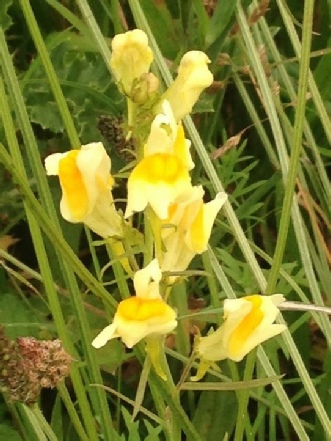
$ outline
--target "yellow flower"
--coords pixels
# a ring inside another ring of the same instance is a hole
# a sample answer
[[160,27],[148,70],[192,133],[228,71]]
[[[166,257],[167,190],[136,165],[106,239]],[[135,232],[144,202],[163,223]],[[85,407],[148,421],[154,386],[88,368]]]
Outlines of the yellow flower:
[[224,301],[224,321],[220,328],[205,337],[202,337],[198,339],[195,349],[199,358],[212,362],[228,358],[234,361],[239,362],[254,348],[263,342],[279,334],[285,330],[286,326],[282,324],[273,324],[279,312],[278,305],[285,300],[282,294],[276,294],[269,296],[253,295],[237,299],[228,299]]
[[63,217],[67,221],[75,223],[82,222],[102,237],[117,236],[122,236],[121,218],[115,209],[111,191],[113,183],[113,179],[110,173],[111,165],[111,161],[104,148],[101,142],[81,146],[81,150],[74,150],[64,153],[56,153],[49,156],[45,159],[45,167],[48,175],[58,175],[62,191],[62,197],[60,205],[60,210]]
[[162,104],[162,112],[155,117],[151,125],[151,130],[144,149],[144,156],[148,156],[157,153],[166,153],[175,155],[180,159],[188,170],[190,170],[195,166],[191,156],[190,151],[191,142],[185,138],[184,130],[181,124],[177,124],[171,107],[168,101],[164,100]]
[[185,194],[169,207],[168,216],[163,222],[163,226],[161,234],[165,250],[161,267],[163,271],[182,271],[186,269],[195,255],[204,252],[207,248],[213,224],[217,214],[227,199],[226,193],[220,193],[216,195],[215,199],[207,203],[203,202],[204,189],[199,186],[191,188],[190,192]]
[[203,90],[211,85],[213,81],[213,75],[209,70],[207,65],[210,61],[205,53],[200,51],[189,51],[182,58],[178,70],[178,75],[173,83],[165,93],[164,98],[169,101],[177,122],[185,116],[189,114],[194,106]]
[[160,219],[165,219],[168,215],[168,207],[182,194],[188,192],[191,188],[191,179],[188,172],[194,165],[189,151],[190,143],[185,137],[183,128],[180,123],[177,125],[175,120],[169,103],[165,101],[162,105],[163,113],[157,115],[152,123],[150,133],[146,144],[144,148],[144,157],[133,170],[128,180],[128,200],[125,217],[129,217],[135,212],[139,212],[145,209],[149,203],[155,212]]
[[181,194],[187,192],[191,187],[191,180],[188,171],[182,162],[177,156],[164,153],[157,153],[146,157],[134,168],[128,179],[128,200],[125,215],[126,218],[130,216],[135,212],[139,212],[144,210],[149,203],[155,212],[160,219],[165,219],[168,215],[168,208]]
[[176,313],[162,298],[159,292],[159,285],[162,275],[157,259],[154,259],[151,263],[134,275],[134,285],[136,296],[131,297],[120,302],[112,323],[108,326],[93,340],[92,344],[95,348],[99,348],[105,345],[107,341],[116,338],[121,338],[124,344],[130,349],[141,340],[148,336],[163,335],[169,333],[177,326]]
[[121,34],[116,35],[112,41],[112,52],[110,64],[117,82],[121,85],[125,94],[130,96],[132,89],[135,80],[139,80],[142,75],[149,72],[150,66],[153,60],[153,54],[148,44],[148,37],[142,30],[137,29]]

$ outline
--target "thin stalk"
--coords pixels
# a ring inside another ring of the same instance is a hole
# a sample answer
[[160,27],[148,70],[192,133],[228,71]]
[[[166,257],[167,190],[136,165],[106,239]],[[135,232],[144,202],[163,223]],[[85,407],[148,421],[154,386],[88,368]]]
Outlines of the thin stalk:
[[51,427],[46,420],[39,407],[38,404],[35,404],[29,408],[38,422],[41,428],[49,441],[58,441],[58,439]]
[[[242,35],[243,40],[245,43],[250,62],[254,70],[258,81],[266,110],[271,124],[271,128],[274,134],[275,142],[279,155],[284,182],[288,174],[288,160],[286,147],[271,93],[261,61],[256,49],[244,12],[240,4],[238,4],[238,21]],[[287,332],[283,332],[284,337],[294,363],[303,382],[308,395],[310,396],[311,401],[320,420],[327,433],[331,430],[331,424],[324,407],[316,390],[313,385],[306,368],[294,342],[292,336]],[[295,228],[302,220],[299,211],[298,205],[294,203],[292,209],[293,221]],[[283,324],[283,319],[279,317],[278,321]],[[306,262],[303,262],[304,266]]]
[[18,169],[2,144],[0,144],[0,160],[12,174],[14,180],[18,183],[20,190],[25,202],[35,215],[39,222],[40,227],[47,237],[53,244],[55,248],[63,257],[65,264],[72,269],[86,286],[90,290],[104,300],[109,302],[109,306],[115,311],[118,303],[112,298],[99,281],[95,279],[78,258],[71,248],[59,233],[52,223],[52,219],[47,215],[31,189],[29,184],[26,179]]
[[[17,107],[21,122],[28,152],[30,156],[31,165],[35,173],[41,197],[48,211],[54,219],[51,223],[58,224],[52,200],[45,179],[45,174],[41,166],[38,150],[34,137],[26,112],[25,106],[19,90],[19,86],[15,81],[16,76],[9,56],[5,51],[6,45],[4,44],[2,54],[5,61],[4,67],[7,69],[7,81],[12,87],[12,91],[15,95],[15,103]],[[100,384],[102,380],[99,367],[92,351],[90,330],[88,320],[81,299],[81,295],[76,278],[71,268],[63,265],[62,254],[59,258],[59,262],[69,290],[71,291],[71,300],[80,330],[84,353],[89,365],[89,374],[93,382]],[[109,438],[116,436],[113,427],[108,405],[105,394],[100,390],[90,390],[89,392],[94,411],[90,411],[84,386],[76,382],[76,386],[80,388],[80,392],[76,394],[85,400],[81,407],[83,415],[86,421],[86,426],[91,439],[97,439],[97,430],[94,420],[94,414],[100,414],[102,421],[102,429],[105,435]],[[43,276],[44,284],[49,283],[50,291],[46,290],[53,302],[53,307],[60,311],[60,307],[58,301],[52,280],[52,276],[49,270],[49,266],[47,256],[44,250],[44,244],[42,239],[37,236],[37,228],[31,228],[35,233],[34,241],[39,264],[43,274],[48,271],[48,276]],[[70,352],[73,353],[73,346],[67,334],[67,329],[64,323],[58,322],[57,328],[62,340],[66,342],[66,346],[72,348]],[[16,149],[15,152],[19,158],[19,162],[23,171],[24,165],[20,156],[20,151]],[[73,368],[77,380],[79,373],[78,369]],[[32,23],[32,27],[37,26],[36,23]],[[50,240],[54,244],[54,236]],[[29,4],[25,2],[25,5],[28,9]],[[42,39],[38,42],[42,45]],[[3,35],[0,36],[4,40]]]
[[[314,303],[322,305],[323,300],[313,267],[307,243],[307,237],[304,230],[304,225],[297,202],[293,200],[292,209],[292,213],[293,225],[295,232],[302,262],[307,278]],[[266,41],[273,57],[276,61],[280,77],[284,85],[290,96],[292,101],[296,101],[297,97],[291,80],[283,64],[283,61],[279,53],[272,34],[271,33],[264,17],[261,18],[258,23],[262,30],[262,36],[259,38]],[[318,174],[323,184],[326,196],[326,200],[330,200],[331,192],[331,186],[317,148],[316,143],[309,125],[306,120],[304,130],[308,144],[312,149],[318,169]],[[324,316],[316,318],[326,337],[330,343],[329,335],[331,334],[330,322]],[[236,85],[241,92],[245,89],[237,77]],[[281,116],[285,115],[281,103],[277,107],[278,112],[281,112]],[[292,132],[286,137],[292,141],[293,133],[293,127],[286,128]],[[253,118],[254,114],[250,114],[256,127],[259,127],[260,122]],[[259,77],[259,83],[265,90],[263,78]],[[261,138],[264,145],[266,138]],[[250,56],[254,59],[254,53]],[[287,169],[283,169],[284,174]],[[256,247],[252,243],[251,247]],[[246,106],[249,104],[245,101]],[[284,154],[286,157],[286,149]],[[279,152],[280,156],[283,153]],[[300,298],[303,299],[302,295]]]
[[[204,267],[206,270],[210,275],[210,277],[207,277],[208,290],[210,294],[211,301],[211,305],[216,309],[220,309],[222,308],[222,304],[219,293],[218,286],[218,285],[214,277],[212,277],[213,271],[210,260],[207,253],[203,253],[202,256],[203,263]],[[220,313],[217,317],[217,325],[221,325],[222,320],[221,315]]]
[[[37,218],[25,200],[24,202],[25,210],[36,252],[41,274],[48,297],[49,306],[52,312],[52,314],[59,336],[68,352],[74,355],[75,350],[68,335],[66,326],[50,269],[47,255]],[[13,172],[13,161],[20,170],[21,183],[31,191],[33,199],[35,197],[30,188],[26,175],[23,162],[19,152],[19,148],[16,137],[14,125],[11,116],[2,80],[0,77],[0,102],[5,130],[6,136],[13,159],[11,159],[7,152],[3,150],[6,155],[9,162],[5,166],[11,172]],[[90,412],[86,412],[89,408],[84,386],[82,383],[79,371],[73,366],[71,374],[77,397],[82,407],[82,415],[86,424],[86,428],[90,427],[90,434],[91,440],[97,439],[93,419]],[[0,31],[0,38],[3,37]],[[40,208],[44,215],[44,210]],[[47,222],[51,223],[49,219]]]
[[80,141],[73,123],[67,103],[58,81],[56,73],[50,59],[50,57],[45,44],[32,10],[29,0],[20,0],[21,7],[32,37],[36,46],[52,90],[58,106],[59,111],[63,119],[66,123],[67,133],[73,148],[76,148],[80,146]]
[[110,50],[100,29],[96,21],[92,11],[87,1],[85,0],[77,0],[76,2],[84,18],[93,37],[97,47],[98,47],[101,55],[109,71],[113,77],[112,71],[110,65],[110,60],[111,54]]
[[[292,101],[296,101],[297,98],[293,83],[285,67],[284,62],[279,52],[274,38],[264,17],[261,17],[258,23],[260,27],[264,42],[266,42],[269,49],[276,64],[278,75]],[[315,162],[322,185],[326,195],[327,201],[331,202],[331,189],[330,182],[325,169],[323,161],[320,156],[316,142],[308,121],[305,120],[304,132],[309,147],[313,153]],[[255,8],[258,2],[254,2]]]
[[127,280],[127,276],[118,258],[117,252],[116,251],[114,245],[111,240],[110,240],[106,242],[106,246],[108,253],[111,258],[113,262],[112,267],[115,275],[116,283],[118,287],[122,299],[128,298],[131,295],[126,280]]
[[314,0],[306,0],[304,10],[303,27],[301,52],[299,70],[298,95],[295,116],[294,130],[291,154],[288,173],[285,184],[285,191],[277,240],[272,266],[269,275],[266,293],[271,293],[275,290],[281,264],[283,259],[291,216],[291,210],[298,170],[301,148],[305,116],[306,96],[308,87],[308,74],[310,62],[310,53],[314,6]]
[[[309,68],[308,73],[308,79],[309,89],[313,100],[319,115],[325,133],[328,139],[329,143],[331,142],[331,130],[330,119],[324,103],[315,81],[312,73]],[[300,47],[300,43],[293,21],[293,17],[289,14],[288,7],[283,0],[277,0],[278,7],[293,47],[297,57],[299,60],[301,50]],[[313,3],[313,0],[306,0],[305,4],[310,2]]]
[[253,103],[249,94],[246,89],[242,80],[237,72],[232,72],[232,76],[234,83],[237,88],[239,92],[252,121],[253,121],[254,127],[257,132],[266,151],[273,166],[277,169],[279,169],[279,162],[276,154],[275,154],[273,146],[261,121],[261,119],[256,110],[254,103]]
[[[48,441],[48,439],[44,432],[43,428],[42,428],[38,417],[33,410],[33,409],[23,404],[22,405],[21,410],[22,410],[29,421],[31,426],[33,427],[38,441]],[[55,441],[53,437],[51,441]]]
[[[282,405],[290,421],[300,440],[308,441],[309,439],[301,422],[286,393],[280,381],[274,381],[273,386],[280,402]],[[237,298],[221,266],[211,248],[209,246],[208,252],[214,272],[219,281],[226,293],[228,298]],[[267,376],[273,376],[277,375],[261,345],[258,349],[258,359],[262,366],[264,371]]]
[[[249,399],[249,388],[237,392],[238,402],[238,409],[236,426],[235,430],[234,441],[242,441],[244,438],[245,426],[247,418],[247,410]],[[247,381],[252,380],[255,365],[256,357],[256,352],[255,350],[249,353],[246,359],[246,363],[245,368],[243,382]]]
[[80,441],[89,441],[89,438],[86,433],[83,426],[82,425],[74,405],[72,401],[68,391],[65,385],[61,384],[57,387],[60,394],[62,400],[67,410],[70,417],[70,420],[74,427],[79,437]]

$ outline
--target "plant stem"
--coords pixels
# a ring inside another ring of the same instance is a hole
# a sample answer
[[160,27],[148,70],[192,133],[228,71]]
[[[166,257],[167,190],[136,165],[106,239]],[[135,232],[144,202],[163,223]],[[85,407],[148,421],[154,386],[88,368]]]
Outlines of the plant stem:
[[314,5],[314,0],[305,0],[304,13],[302,32],[302,41],[299,72],[298,93],[297,104],[295,116],[294,133],[288,175],[284,176],[285,180],[285,192],[281,214],[277,242],[272,265],[269,276],[266,293],[273,293],[275,289],[286,245],[291,213],[292,202],[294,197],[295,184],[297,175],[300,156],[305,117],[305,109],[307,97],[308,81],[308,76],[310,61],[310,52],[312,32]]
[[[241,441],[244,439],[245,423],[247,423],[247,410],[249,399],[249,388],[237,392],[238,401],[239,407],[238,405],[237,421],[235,430],[234,441]],[[246,359],[246,363],[244,375],[244,381],[252,380],[252,377],[255,365],[256,356],[256,352],[255,350],[248,354]]]

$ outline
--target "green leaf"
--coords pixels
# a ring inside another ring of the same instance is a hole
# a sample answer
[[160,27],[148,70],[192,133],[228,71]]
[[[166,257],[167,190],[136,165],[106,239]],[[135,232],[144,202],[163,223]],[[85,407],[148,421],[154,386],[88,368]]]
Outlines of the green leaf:
[[158,435],[161,433],[162,428],[161,426],[153,427],[147,420],[143,420],[146,427],[148,431],[148,434],[146,438],[145,437],[145,441],[159,441],[159,439],[160,439]]
[[236,396],[234,392],[205,391],[201,395],[193,421],[194,425],[197,429],[202,439],[206,441],[222,440],[228,432],[229,435],[233,430],[236,421],[237,407]]
[[139,428],[139,422],[137,421],[132,421],[132,418],[130,414],[125,407],[122,407],[122,413],[125,421],[125,425],[129,433],[128,440],[129,441],[140,441]]
[[[82,143],[101,141],[102,137],[97,127],[99,117],[104,114],[109,115],[115,115],[122,106],[122,99],[111,77],[107,67],[98,53],[94,52],[84,38],[67,31],[51,34],[47,39],[47,45],[53,65],[55,69],[80,136]],[[49,84],[45,78],[45,73],[38,56],[31,65],[22,80],[23,91],[31,121],[39,125],[45,130],[49,130],[54,133],[64,133],[64,124]]]
[[165,1],[152,2],[149,0],[142,0],[140,3],[148,22],[148,23],[159,46],[163,55],[164,56],[170,59],[175,59],[178,53],[180,46],[185,39],[181,28],[179,25],[179,21],[173,19],[169,11]]
[[98,364],[103,366],[103,370],[112,373],[122,364],[125,359],[125,353],[123,345],[119,340],[113,340],[109,342],[103,347],[98,349],[94,349],[94,353]]
[[1,26],[5,32],[10,26],[11,26],[13,22],[12,19],[8,13],[8,11],[9,7],[13,4],[13,0],[1,0],[0,5],[0,28]]
[[5,326],[7,336],[10,338],[14,338],[22,336],[32,336],[37,337],[40,326],[40,318],[36,316],[32,310],[19,297],[12,293],[8,292],[9,293],[2,293],[0,300],[0,323]]
[[10,425],[6,424],[0,424],[0,441],[9,441],[7,440],[14,441],[22,441],[22,439],[18,432],[11,427]]
[[236,1],[232,0],[224,0],[216,3],[217,5],[213,15],[210,21],[205,38],[206,49],[207,53],[211,60],[215,60],[217,55],[221,50],[224,43],[225,39],[229,32],[233,24],[235,19]]
[[62,402],[60,396],[61,395],[57,395],[53,409],[52,408],[51,425],[52,429],[56,435],[58,441],[63,441],[63,436],[65,429],[64,431],[63,423],[63,419]]

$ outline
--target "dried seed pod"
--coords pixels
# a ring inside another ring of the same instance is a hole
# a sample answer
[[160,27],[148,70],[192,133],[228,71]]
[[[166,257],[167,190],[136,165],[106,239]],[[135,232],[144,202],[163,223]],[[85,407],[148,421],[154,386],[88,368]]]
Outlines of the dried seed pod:
[[105,139],[113,146],[115,150],[119,155],[125,162],[131,162],[135,157],[135,147],[134,142],[132,138],[127,138],[128,134],[124,127],[124,121],[123,117],[119,116],[101,115],[99,118],[97,127],[100,132]]

